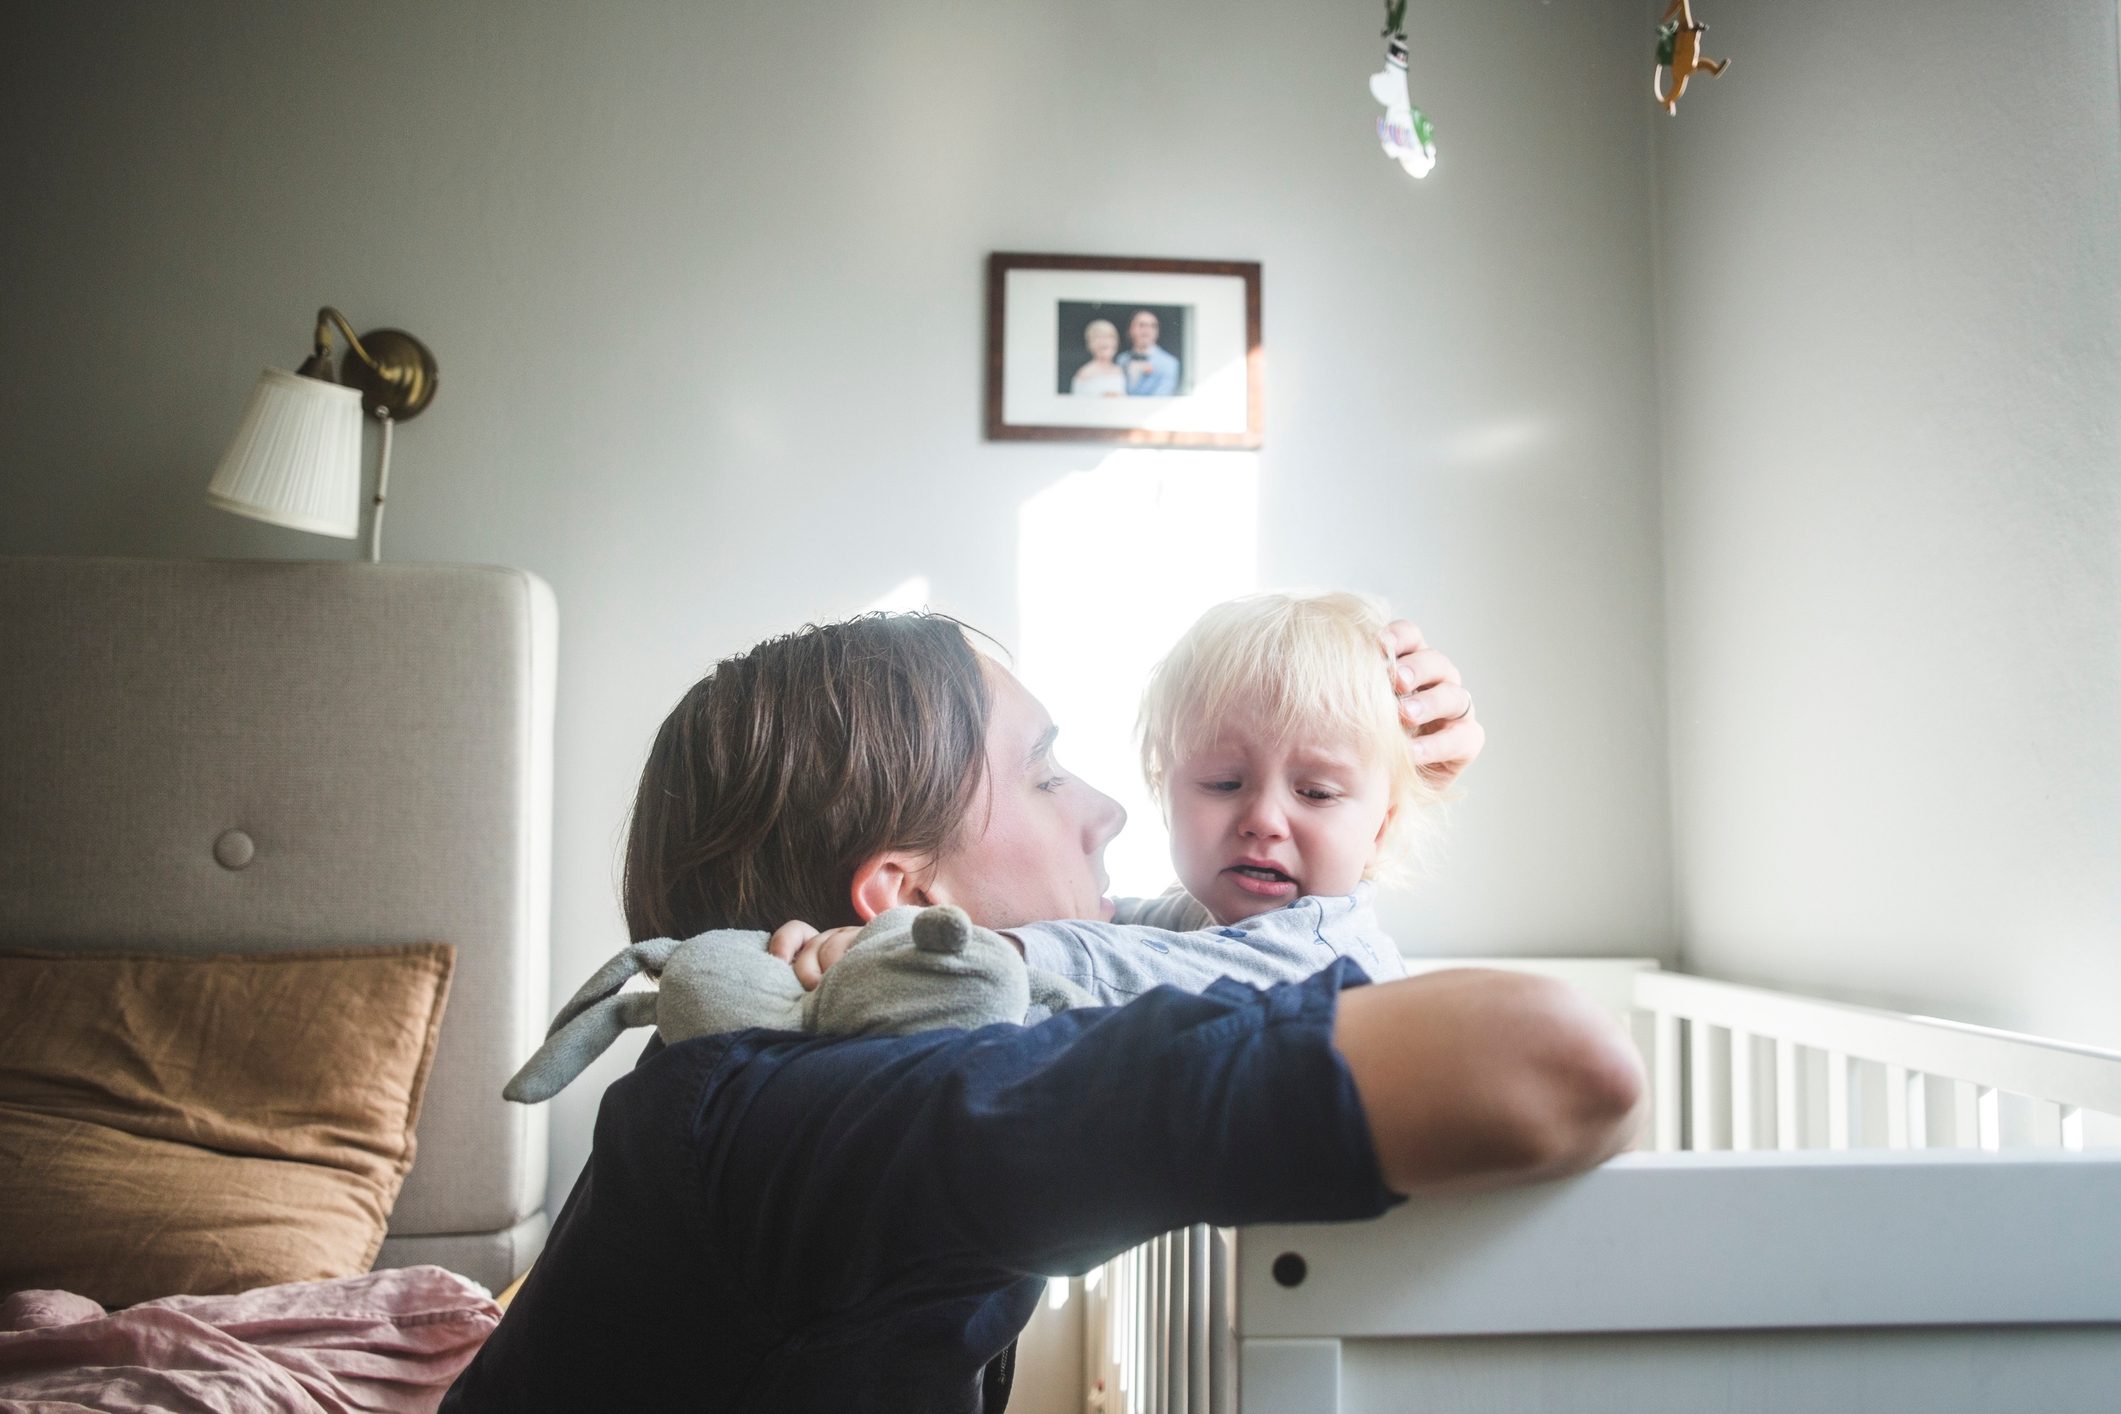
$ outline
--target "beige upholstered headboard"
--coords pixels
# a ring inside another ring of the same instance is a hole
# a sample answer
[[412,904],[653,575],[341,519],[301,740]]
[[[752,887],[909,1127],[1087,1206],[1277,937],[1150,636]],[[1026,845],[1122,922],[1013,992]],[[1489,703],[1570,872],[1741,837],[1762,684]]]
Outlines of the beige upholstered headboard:
[[523,571],[439,565],[0,558],[0,946],[252,951],[381,942],[446,941],[458,949],[457,969],[419,1129],[417,1155],[378,1265],[433,1261],[498,1287],[526,1267],[545,1236],[546,1127],[542,1110],[503,1102],[500,1087],[541,1037],[547,1017],[551,751],[556,613],[550,589]]

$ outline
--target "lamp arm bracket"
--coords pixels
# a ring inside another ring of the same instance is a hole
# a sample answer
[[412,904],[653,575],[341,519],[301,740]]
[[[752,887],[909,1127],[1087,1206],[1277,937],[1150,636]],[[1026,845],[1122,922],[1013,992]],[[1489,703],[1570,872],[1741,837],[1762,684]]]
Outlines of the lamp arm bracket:
[[[421,341],[399,329],[372,329],[364,342],[340,310],[327,305],[318,311],[313,354],[297,371],[300,375],[353,386],[362,392],[364,408],[372,416],[389,415],[394,421],[405,421],[421,412],[432,399],[439,376],[433,355]],[[334,367],[330,348],[332,326],[336,326],[359,363],[347,363],[343,378]]]
[[316,353],[328,354],[330,350],[330,327],[335,324],[352,351],[372,370],[378,367],[377,361],[365,348],[342,312],[334,307],[326,306],[319,309],[314,344]]

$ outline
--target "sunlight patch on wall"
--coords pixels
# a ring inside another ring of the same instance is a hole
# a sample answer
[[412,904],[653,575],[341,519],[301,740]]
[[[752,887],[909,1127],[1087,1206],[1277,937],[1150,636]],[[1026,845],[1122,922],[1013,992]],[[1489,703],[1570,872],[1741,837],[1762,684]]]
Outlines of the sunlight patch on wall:
[[1258,462],[1252,453],[1123,450],[1108,455],[1094,469],[1070,475],[1025,503],[1019,514],[1017,674],[1062,729],[1057,752],[1067,769],[1121,801],[1130,824],[1106,855],[1115,894],[1158,893],[1172,881],[1166,832],[1142,785],[1133,729],[1139,698],[1151,667],[1207,606],[1257,588]]
[[1537,419],[1523,418],[1488,423],[1468,430],[1450,441],[1445,448],[1449,456],[1458,462],[1491,463],[1519,458],[1548,439],[1546,426]]
[[[1148,429],[1177,431],[1198,430],[1241,431],[1245,423],[1248,365],[1241,353],[1198,379],[1189,398],[1170,399],[1165,408],[1146,418],[1140,425]],[[1138,399],[1133,401],[1159,403],[1168,401],[1162,399]],[[1214,409],[1213,415],[1204,417],[1203,409]]]

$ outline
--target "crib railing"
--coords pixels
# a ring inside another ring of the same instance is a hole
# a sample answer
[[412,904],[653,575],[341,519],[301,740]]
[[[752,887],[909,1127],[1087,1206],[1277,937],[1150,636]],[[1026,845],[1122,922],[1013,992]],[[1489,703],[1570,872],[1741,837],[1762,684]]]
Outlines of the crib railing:
[[[1323,1409],[1318,1391],[1338,1383],[1339,1336],[1533,1335],[1543,1331],[1752,1330],[1801,1326],[1901,1327],[2121,1320],[2121,1273],[2091,1284],[2053,1280],[2086,1261],[2086,1228],[2098,1226],[2099,1271],[2121,1262],[2105,1212],[2121,1193],[2121,1149],[2088,1167],[2085,1151],[2121,1141],[2121,1054],[2036,1037],[1669,973],[1642,959],[1423,960],[1409,970],[1501,965],[1560,976],[1601,999],[1632,1027],[1653,1085],[1644,1143],[1670,1156],[1631,1158],[1564,1186],[1403,1208],[1375,1229],[1273,1229],[1239,1234],[1199,1226],[1137,1247],[1085,1278],[1085,1385],[1092,1414],[1223,1414],[1234,1409],[1240,1367],[1247,1409]],[[1331,1260],[1334,1280],[1288,1283],[1274,1259],[1298,1234],[1316,1270]],[[1830,1320],[1804,1312],[1829,1267],[1843,1304]],[[1955,1213],[1954,1264],[1936,1266],[1936,1213]],[[1616,1232],[1635,1230],[1633,1275],[1612,1265]],[[1762,1270],[1762,1252],[1778,1253],[1776,1268],[1739,1284],[1729,1273]],[[1556,1275],[1587,1262],[1577,1283]],[[1376,1243],[1400,1244],[1379,1262]]]
[[1647,1064],[1653,1085],[1651,1130],[1657,1150],[1959,1147],[1996,1152],[2005,1146],[2007,1106],[2018,1109],[2012,1147],[2051,1147],[2081,1152],[2086,1146],[2086,1114],[2121,1115],[2121,1054],[2028,1035],[1838,1003],[1659,971],[1641,971],[1633,979],[1634,1009],[1648,1024]]
[[1198,1225],[1151,1240],[1093,1271],[1085,1279],[1085,1385],[1091,1414],[1232,1414],[1237,1382],[1233,1261],[1235,1233]]

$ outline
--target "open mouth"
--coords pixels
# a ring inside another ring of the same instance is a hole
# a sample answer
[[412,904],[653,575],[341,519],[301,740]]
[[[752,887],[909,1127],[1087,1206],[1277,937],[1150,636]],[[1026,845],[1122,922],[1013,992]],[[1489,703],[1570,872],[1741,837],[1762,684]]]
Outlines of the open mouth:
[[1223,871],[1237,888],[1266,902],[1286,902],[1300,892],[1300,886],[1292,876],[1277,867],[1246,862],[1230,866]]

